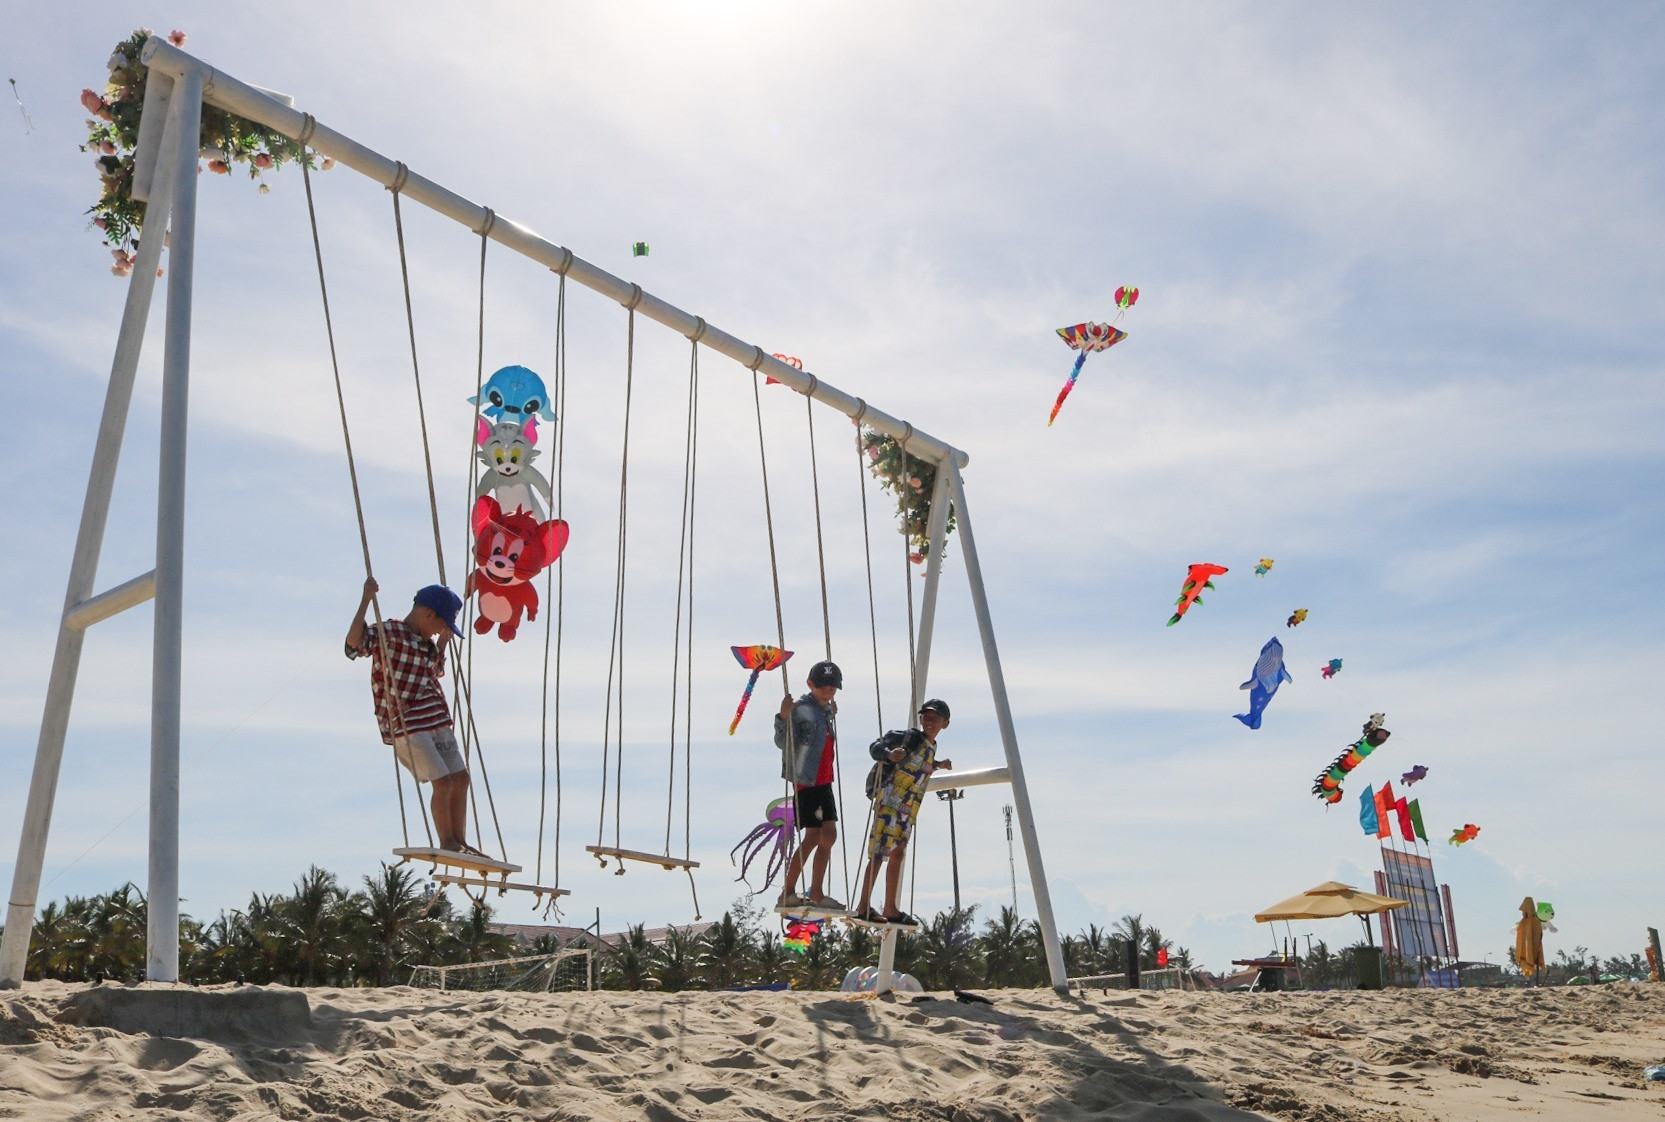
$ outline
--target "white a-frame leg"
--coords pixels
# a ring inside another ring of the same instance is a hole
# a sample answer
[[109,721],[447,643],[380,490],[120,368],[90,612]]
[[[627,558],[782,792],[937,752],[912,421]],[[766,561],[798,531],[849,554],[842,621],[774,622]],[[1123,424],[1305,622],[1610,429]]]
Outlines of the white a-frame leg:
[[[151,744],[150,836],[148,883],[147,978],[156,981],[178,981],[178,798],[186,429],[194,227],[202,93],[201,75],[191,74],[176,81],[154,71],[148,80],[134,195],[148,201],[145,224],[128,290],[71,566],[0,948],[0,987],[16,987],[23,980],[66,734],[86,629],[128,608],[155,598]],[[93,590],[142,344],[164,242],[169,242],[155,569],[95,595]]]

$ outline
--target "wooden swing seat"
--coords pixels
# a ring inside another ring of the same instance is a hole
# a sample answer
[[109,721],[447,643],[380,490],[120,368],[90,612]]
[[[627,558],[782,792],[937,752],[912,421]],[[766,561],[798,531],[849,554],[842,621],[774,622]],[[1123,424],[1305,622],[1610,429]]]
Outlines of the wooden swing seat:
[[915,932],[921,929],[919,924],[898,924],[887,921],[883,922],[877,922],[863,919],[853,915],[846,915],[845,918],[854,925],[865,927],[874,930],[891,930]]
[[434,881],[445,884],[467,887],[494,888],[501,894],[508,890],[527,891],[540,898],[545,896],[556,898],[572,894],[569,889],[510,881],[501,879],[490,879],[450,873],[439,873],[431,877]]
[[700,867],[700,862],[672,857],[666,855],[619,848],[590,845],[585,850],[601,859],[611,857],[621,862],[629,860],[658,865],[668,870],[685,869],[692,869]]
[[405,860],[425,861],[435,865],[444,865],[502,877],[522,871],[521,866],[485,856],[479,856],[433,847],[402,847],[393,849],[393,854]]
[[797,917],[810,918],[848,920],[853,919],[846,908],[831,909],[821,908],[806,905],[802,906],[778,906],[773,909],[778,915],[789,918]]

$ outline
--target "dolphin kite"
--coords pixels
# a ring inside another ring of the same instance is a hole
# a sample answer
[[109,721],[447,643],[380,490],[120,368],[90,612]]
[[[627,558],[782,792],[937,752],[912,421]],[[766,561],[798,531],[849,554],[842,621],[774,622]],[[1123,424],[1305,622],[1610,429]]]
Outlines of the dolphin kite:
[[1274,636],[1263,647],[1252,671],[1251,679],[1238,688],[1251,690],[1249,712],[1233,716],[1251,729],[1260,729],[1264,710],[1283,682],[1292,680],[1284,665],[1284,654],[1281,641]]

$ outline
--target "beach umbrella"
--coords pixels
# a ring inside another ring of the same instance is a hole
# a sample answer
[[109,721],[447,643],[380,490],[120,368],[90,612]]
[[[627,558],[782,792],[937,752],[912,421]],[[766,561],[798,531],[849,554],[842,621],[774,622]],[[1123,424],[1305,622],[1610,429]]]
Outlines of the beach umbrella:
[[[1339,918],[1348,915],[1358,915],[1364,924],[1363,916],[1409,906],[1407,901],[1365,892],[1332,880],[1267,908],[1255,916],[1256,923],[1280,921]],[[1365,923],[1367,938],[1370,927]]]

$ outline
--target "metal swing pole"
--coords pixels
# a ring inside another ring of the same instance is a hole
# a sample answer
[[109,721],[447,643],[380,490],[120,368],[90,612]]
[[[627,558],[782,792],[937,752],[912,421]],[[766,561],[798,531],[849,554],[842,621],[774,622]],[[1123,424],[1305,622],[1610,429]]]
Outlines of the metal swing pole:
[[[180,166],[179,149],[184,148],[195,163],[197,144],[178,145],[187,97],[170,99],[174,80],[158,73],[147,84],[145,108],[148,120],[165,120],[154,149],[141,143],[141,166],[159,154],[146,217],[150,235],[141,239],[127,294],[92,461],[51,670],[6,917],[4,938],[0,940],[0,988],[15,988],[23,981],[69,718],[87,628],[155,596],[157,576],[155,569],[94,596],[93,591],[141,351]],[[151,886],[150,915],[155,915],[155,882]],[[140,166],[139,181],[149,179],[149,167]],[[195,169],[186,177],[194,193]],[[200,97],[190,114],[200,114]]]
[[1035,824],[993,628],[969,513],[966,506],[963,480],[957,464],[950,460],[941,465],[949,478],[969,584],[983,649],[998,723],[1029,872],[1052,986],[1059,994],[1067,994],[1067,976],[1036,833]]

